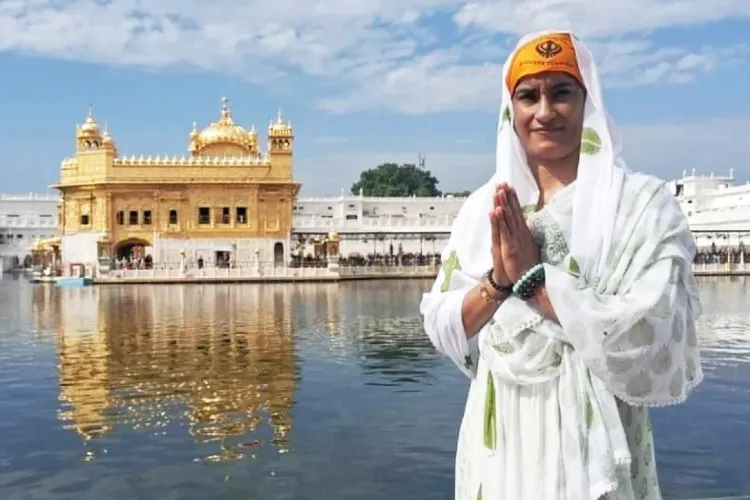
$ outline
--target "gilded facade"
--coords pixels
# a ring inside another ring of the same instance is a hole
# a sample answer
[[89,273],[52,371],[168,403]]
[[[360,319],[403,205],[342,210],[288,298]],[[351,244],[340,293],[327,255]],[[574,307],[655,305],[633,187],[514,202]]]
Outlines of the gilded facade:
[[87,265],[113,257],[125,257],[137,248],[150,255],[154,263],[178,263],[184,254],[189,262],[202,258],[208,265],[226,257],[240,266],[244,262],[288,262],[293,202],[300,186],[293,178],[293,130],[291,124],[283,119],[281,112],[268,125],[266,150],[262,151],[256,127],[245,129],[234,121],[228,101],[224,97],[218,120],[199,130],[195,122],[188,138],[188,154],[181,157],[152,156],[126,157],[119,155],[116,143],[106,126],[102,130],[91,111],[83,124],[77,126],[75,156],[62,161],[58,188],[62,194],[58,217],[62,238],[62,258],[67,264],[80,263]]

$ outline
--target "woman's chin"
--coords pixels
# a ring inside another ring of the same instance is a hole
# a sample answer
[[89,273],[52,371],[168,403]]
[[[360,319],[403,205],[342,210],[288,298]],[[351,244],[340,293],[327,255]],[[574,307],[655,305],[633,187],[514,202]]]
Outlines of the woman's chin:
[[572,151],[570,147],[567,147],[555,141],[545,141],[528,148],[527,155],[538,159],[538,160],[551,162],[552,161],[558,161],[570,155]]

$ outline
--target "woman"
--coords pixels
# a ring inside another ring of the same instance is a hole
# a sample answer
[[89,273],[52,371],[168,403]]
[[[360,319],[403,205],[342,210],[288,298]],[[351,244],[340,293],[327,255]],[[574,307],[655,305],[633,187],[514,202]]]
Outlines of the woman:
[[590,51],[569,33],[545,33],[524,37],[505,64],[495,176],[468,198],[455,220],[437,280],[420,305],[426,331],[436,348],[451,358],[472,380],[458,439],[455,498],[462,500],[502,500],[661,499],[654,463],[653,439],[646,407],[681,403],[702,378],[695,324],[701,308],[691,268],[695,246],[686,219],[664,183],[652,177],[628,171],[620,156],[620,145],[603,103],[597,72]]

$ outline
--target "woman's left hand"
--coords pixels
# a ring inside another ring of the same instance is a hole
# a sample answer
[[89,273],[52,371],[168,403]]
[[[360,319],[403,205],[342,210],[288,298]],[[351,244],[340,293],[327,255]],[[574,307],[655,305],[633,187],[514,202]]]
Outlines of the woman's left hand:
[[496,193],[500,215],[499,220],[499,225],[501,244],[501,250],[504,268],[509,279],[514,283],[527,271],[540,262],[540,250],[529,229],[523,212],[514,189],[507,185],[501,185]]

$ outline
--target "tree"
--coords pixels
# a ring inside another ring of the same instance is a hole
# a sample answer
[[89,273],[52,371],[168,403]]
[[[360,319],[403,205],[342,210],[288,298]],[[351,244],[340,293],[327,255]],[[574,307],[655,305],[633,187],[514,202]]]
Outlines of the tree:
[[399,197],[408,196],[429,197],[440,196],[441,192],[437,188],[438,181],[429,171],[419,169],[413,164],[384,163],[374,168],[363,171],[360,175],[359,180],[352,185],[351,194],[358,195],[361,189],[365,196],[388,197]]
[[467,197],[471,195],[472,191],[468,190],[463,190],[465,191],[461,191],[445,193],[447,197],[448,196],[451,195],[458,198],[462,198]]

